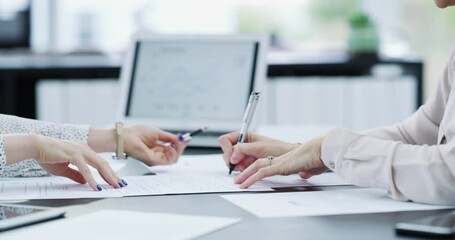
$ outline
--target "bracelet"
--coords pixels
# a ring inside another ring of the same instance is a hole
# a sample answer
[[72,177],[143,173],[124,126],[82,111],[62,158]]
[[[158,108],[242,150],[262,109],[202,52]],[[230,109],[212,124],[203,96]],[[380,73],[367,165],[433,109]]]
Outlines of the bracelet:
[[115,125],[116,138],[117,142],[117,150],[115,156],[116,159],[126,159],[126,155],[124,152],[123,132],[123,123],[121,122],[117,122]]

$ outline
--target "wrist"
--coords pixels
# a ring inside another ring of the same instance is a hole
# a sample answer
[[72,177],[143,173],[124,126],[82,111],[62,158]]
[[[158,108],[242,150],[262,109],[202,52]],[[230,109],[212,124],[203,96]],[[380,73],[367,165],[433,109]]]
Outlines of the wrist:
[[111,127],[113,128],[90,128],[89,131],[88,139],[87,143],[91,149],[92,148],[95,152],[113,152],[115,151],[117,147],[116,138],[115,128]]
[[4,135],[4,149],[6,157],[6,164],[9,165],[16,163],[23,160],[30,159],[37,159],[39,154],[40,144],[42,137],[38,135],[34,134],[12,134],[10,135]]
[[319,137],[318,137],[314,140],[316,141],[315,145],[316,149],[315,150],[319,160],[322,162],[323,162],[322,157],[322,152],[321,154],[322,148],[322,144],[325,136],[323,135]]

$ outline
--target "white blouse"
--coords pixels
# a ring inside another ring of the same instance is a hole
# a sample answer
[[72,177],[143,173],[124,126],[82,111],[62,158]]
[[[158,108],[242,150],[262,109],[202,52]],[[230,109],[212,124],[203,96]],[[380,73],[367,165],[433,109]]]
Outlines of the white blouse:
[[35,160],[31,159],[19,162],[12,165],[6,166],[6,160],[8,156],[5,154],[4,147],[4,143],[3,134],[15,134],[34,133],[40,135],[66,140],[79,141],[86,142],[88,138],[89,127],[84,125],[60,124],[40,121],[13,116],[0,114],[0,177],[20,177],[41,176],[48,175]]
[[437,89],[424,105],[419,108],[413,115],[401,123],[392,126],[370,130],[362,133],[358,133],[342,128],[336,129],[327,134],[323,141],[321,152],[324,164],[343,178],[359,186],[384,188],[388,191],[391,197],[395,199],[437,204],[455,204],[455,87],[453,83],[455,75],[455,58],[453,52],[450,60],[445,68]]

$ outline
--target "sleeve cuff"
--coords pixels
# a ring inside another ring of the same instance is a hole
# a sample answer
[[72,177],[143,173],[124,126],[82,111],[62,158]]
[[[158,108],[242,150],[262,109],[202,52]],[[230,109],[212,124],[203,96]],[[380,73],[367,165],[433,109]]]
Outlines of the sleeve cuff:
[[321,149],[321,158],[325,166],[329,168],[331,171],[336,172],[340,171],[341,167],[341,163],[343,158],[344,153],[345,153],[348,146],[356,139],[361,135],[350,130],[342,128],[336,128],[328,133],[324,138]]

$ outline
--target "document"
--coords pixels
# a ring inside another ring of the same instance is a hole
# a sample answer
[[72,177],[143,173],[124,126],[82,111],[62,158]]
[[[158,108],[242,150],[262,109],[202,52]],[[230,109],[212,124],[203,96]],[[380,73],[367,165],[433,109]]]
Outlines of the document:
[[[226,165],[221,154],[210,154],[208,155],[196,155],[182,156],[176,164],[167,166],[158,166],[150,167],[150,170],[154,172],[158,175],[168,174],[195,175],[213,175],[214,173],[219,177],[228,177],[224,180],[232,182],[235,177],[239,175],[239,172],[234,172],[231,176],[227,176],[228,167]],[[296,173],[288,176],[274,176],[266,178],[253,186],[257,185],[260,186],[267,186],[271,188],[299,187],[322,186],[329,186],[352,185],[352,184],[342,179],[334,173],[329,172],[318,175],[306,180],[301,179]]]
[[427,210],[454,208],[455,206],[445,206],[422,204],[394,200],[388,197],[385,190],[368,188],[364,189],[355,189],[305,192],[282,193],[227,195],[222,195],[221,197],[259,217],[264,218],[326,215],[355,214],[402,211]]
[[270,177],[258,182],[247,189],[241,189],[238,185],[234,183],[234,177],[239,174],[228,175],[228,169],[222,159],[222,155],[208,155],[186,156],[182,157],[178,163],[168,166],[158,166],[149,168],[157,175],[143,176],[120,176],[128,182],[128,186],[124,188],[115,189],[104,182],[96,172],[92,172],[97,180],[103,187],[103,191],[95,191],[90,188],[88,184],[79,184],[67,178],[54,176],[44,177],[20,178],[0,178],[0,195],[2,200],[42,199],[87,198],[112,198],[128,196],[136,196],[178,194],[205,193],[247,192],[256,191],[274,191],[273,188],[294,187],[321,186],[338,185],[347,185],[349,184],[332,173],[325,173],[307,180],[303,180],[297,175]]
[[[0,195],[2,200],[40,199],[91,198],[112,198],[128,196],[136,196],[195,193],[215,193],[234,192],[257,191],[272,191],[272,189],[266,185],[260,183],[248,189],[240,189],[224,171],[224,174],[214,172],[200,175],[184,175],[176,173],[172,173],[148,176],[135,176],[123,177],[128,183],[127,187],[115,189],[107,184],[101,184],[104,190],[100,191],[93,191],[88,184],[80,184],[62,177],[26,178],[16,179],[10,178],[0,181]],[[104,182],[101,179],[97,182]]]
[[38,239],[48,240],[59,239],[71,240],[92,239],[96,236],[101,239],[119,240],[132,239],[192,239],[200,237],[214,231],[227,227],[236,223],[240,222],[240,219],[232,218],[183,215],[159,213],[147,213],[130,211],[108,210],[102,210],[78,217],[58,220],[34,225],[5,232],[0,234],[0,238],[4,240],[29,239],[40,240]]

